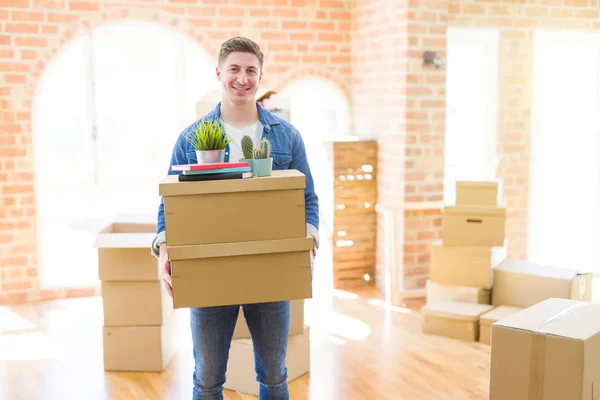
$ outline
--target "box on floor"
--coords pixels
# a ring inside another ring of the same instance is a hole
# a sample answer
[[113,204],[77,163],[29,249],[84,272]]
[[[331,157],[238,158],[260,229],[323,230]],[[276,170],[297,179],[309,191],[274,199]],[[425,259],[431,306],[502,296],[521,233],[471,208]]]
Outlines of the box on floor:
[[182,314],[183,310],[174,310],[166,322],[160,325],[148,326],[129,326],[103,327],[104,367],[105,371],[157,372],[162,372],[173,358],[179,349],[179,345],[182,341],[180,335],[180,328],[188,326],[181,323],[185,321]]
[[79,222],[73,227],[97,234],[94,244],[98,252],[98,274],[101,284],[104,323],[103,334],[104,368],[111,371],[150,371],[159,372],[163,370],[175,353],[178,343],[173,337],[173,333],[176,329],[177,319],[173,312],[172,300],[166,291],[164,284],[160,278],[158,260],[151,254],[150,247],[156,233],[156,216],[141,214],[119,214],[113,219],[87,219]]
[[455,301],[480,304],[491,304],[491,294],[490,289],[470,286],[446,285],[435,283],[430,280],[426,280],[426,304],[433,304],[448,301]]
[[[227,375],[224,387],[226,389],[257,396],[259,391],[259,384],[256,379],[253,345],[251,339],[239,339],[233,341],[230,350],[229,358],[227,366]],[[302,376],[310,371],[310,327],[306,324],[302,334],[289,336],[288,341],[288,349],[286,359],[286,364],[288,371],[288,383]]]
[[507,256],[507,247],[506,243],[502,246],[489,247],[487,246],[452,246],[444,245],[443,239],[433,243],[431,251],[430,280],[438,284],[480,287],[486,289],[491,289],[493,285],[493,269],[503,261]]
[[[299,300],[294,300],[290,301],[290,335],[295,335],[302,334],[304,330],[305,324],[304,325],[305,320],[304,299]],[[240,308],[233,336],[233,340],[240,339],[250,339],[250,334],[243,312],[243,308]]]
[[480,327],[479,322],[480,316],[493,309],[494,307],[490,305],[453,301],[446,301],[427,305],[422,308],[423,322],[423,333],[432,334],[442,336],[468,341],[478,341],[479,337]]
[[598,379],[600,375],[600,305],[567,299],[550,298],[492,324],[491,364],[490,369],[490,398],[496,400],[530,399],[535,400],[555,400],[578,399],[596,400],[598,396]]
[[505,306],[499,306],[484,314],[480,316],[480,337],[479,341],[484,344],[491,344],[491,325],[494,323],[499,321],[508,316],[516,313],[524,309],[519,307]]
[[592,286],[593,274],[582,272],[578,270],[538,264],[523,260],[507,259],[494,269],[494,288],[492,294],[492,305],[508,305],[526,308],[552,297],[586,301],[592,301]]

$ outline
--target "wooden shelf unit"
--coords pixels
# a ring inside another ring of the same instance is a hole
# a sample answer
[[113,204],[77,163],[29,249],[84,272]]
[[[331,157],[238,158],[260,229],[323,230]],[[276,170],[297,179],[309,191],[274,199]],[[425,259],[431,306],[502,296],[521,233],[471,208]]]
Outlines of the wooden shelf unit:
[[334,201],[332,246],[333,258],[333,272],[334,288],[340,289],[364,286],[373,286],[375,282],[377,216],[375,208],[377,201],[377,142],[373,140],[360,140],[358,141],[338,141],[325,143],[334,181],[333,196]]

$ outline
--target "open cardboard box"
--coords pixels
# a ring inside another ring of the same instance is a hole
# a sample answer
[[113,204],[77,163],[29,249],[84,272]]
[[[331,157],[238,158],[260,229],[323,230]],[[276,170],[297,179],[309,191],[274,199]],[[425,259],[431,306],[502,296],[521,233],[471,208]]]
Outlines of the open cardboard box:
[[156,215],[140,214],[118,214],[112,219],[89,218],[77,222],[72,228],[94,233],[96,237],[93,246],[98,249],[98,276],[101,281],[125,281],[158,280],[159,276],[158,260],[151,254],[152,242],[156,235]]

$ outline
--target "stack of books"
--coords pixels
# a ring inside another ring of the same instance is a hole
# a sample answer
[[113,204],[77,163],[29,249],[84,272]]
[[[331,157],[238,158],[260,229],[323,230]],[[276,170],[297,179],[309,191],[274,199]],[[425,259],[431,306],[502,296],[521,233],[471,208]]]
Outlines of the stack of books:
[[180,171],[179,177],[179,181],[198,181],[251,178],[253,175],[250,166],[248,162],[219,162],[221,163],[189,164],[175,165],[171,166],[172,171]]

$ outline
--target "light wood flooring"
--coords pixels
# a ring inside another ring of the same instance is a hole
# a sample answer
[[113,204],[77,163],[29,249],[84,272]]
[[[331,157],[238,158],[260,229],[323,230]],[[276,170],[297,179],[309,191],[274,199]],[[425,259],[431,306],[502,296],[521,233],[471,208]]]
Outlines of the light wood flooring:
[[[488,399],[489,346],[422,334],[419,302],[403,308],[386,308],[378,295],[371,290],[356,293],[336,292],[309,300],[306,307],[306,321],[311,327],[311,372],[290,383],[291,398],[297,400],[411,399],[426,400]],[[148,399],[191,399],[193,363],[187,325],[182,324],[183,338],[179,352],[164,373],[117,373],[104,371],[102,359],[102,305],[100,297],[54,301],[18,306],[0,308],[0,400],[38,399],[51,400]],[[225,400],[247,400],[255,397],[226,390]]]

